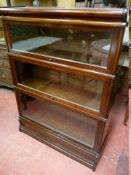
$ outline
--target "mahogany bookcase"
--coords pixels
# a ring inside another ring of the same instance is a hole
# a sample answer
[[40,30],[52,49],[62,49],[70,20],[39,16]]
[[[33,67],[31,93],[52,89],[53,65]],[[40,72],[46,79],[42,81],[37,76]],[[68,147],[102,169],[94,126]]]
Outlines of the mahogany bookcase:
[[112,89],[114,82],[122,44],[124,30],[126,23],[127,9],[83,9],[77,8],[70,9],[58,8],[41,8],[21,7],[19,8],[1,8],[0,13],[2,20],[8,48],[8,54],[10,62],[14,84],[15,91],[19,112],[19,116],[20,130],[72,158],[94,170],[100,157],[108,130],[110,122],[110,118],[108,114],[111,108],[111,103]]

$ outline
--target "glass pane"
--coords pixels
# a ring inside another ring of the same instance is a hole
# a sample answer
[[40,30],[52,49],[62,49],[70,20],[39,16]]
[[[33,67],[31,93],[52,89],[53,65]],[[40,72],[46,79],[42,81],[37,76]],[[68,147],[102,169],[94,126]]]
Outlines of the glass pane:
[[55,104],[49,102],[45,100],[38,100],[32,97],[30,97],[26,95],[22,95],[23,107],[22,111],[23,115],[38,123],[47,127],[63,134],[69,137],[86,145],[88,144],[90,145],[94,145],[94,141],[97,127],[97,123],[95,120],[88,118],[88,117],[78,113],[74,112]]
[[12,48],[16,50],[20,50],[30,52],[47,55],[66,59],[75,61],[81,63],[85,63],[102,66],[103,67],[107,67],[111,41],[111,33],[107,32],[84,31],[82,31],[74,29],[65,29],[53,28],[39,27],[12,25],[8,25],[9,32],[12,45]]
[[18,77],[18,81],[23,84],[28,86],[39,90],[60,98],[82,105],[89,108],[94,108],[92,109],[98,110],[100,109],[100,105],[101,97],[103,89],[103,81],[94,79],[88,77],[77,75],[72,74],[68,74],[58,71],[50,69],[44,68],[29,64],[25,63],[17,62],[16,60],[16,65]]

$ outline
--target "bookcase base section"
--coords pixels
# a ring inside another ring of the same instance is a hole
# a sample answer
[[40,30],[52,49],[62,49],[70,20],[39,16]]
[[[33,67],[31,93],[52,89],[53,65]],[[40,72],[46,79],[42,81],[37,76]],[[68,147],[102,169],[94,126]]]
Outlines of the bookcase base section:
[[95,172],[96,166],[100,157],[100,153],[98,153],[92,149],[88,147],[86,147],[64,136],[51,130],[40,125],[24,117],[20,117],[19,122],[20,120],[20,131],[21,131],[42,142],[51,147],[64,154],[73,159],[90,168]]

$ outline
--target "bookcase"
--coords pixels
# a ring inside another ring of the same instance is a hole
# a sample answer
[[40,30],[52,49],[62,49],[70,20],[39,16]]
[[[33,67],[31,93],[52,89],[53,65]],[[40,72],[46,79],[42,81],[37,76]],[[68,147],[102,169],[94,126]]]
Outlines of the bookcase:
[[94,170],[100,157],[108,133],[108,129],[110,125],[110,117],[108,114],[111,108],[111,103],[112,89],[116,76],[116,72],[123,38],[123,34],[126,23],[127,9],[86,9],[42,8],[20,7],[22,8],[4,9],[0,9],[0,14],[2,17],[8,49],[8,53],[13,77],[15,91],[19,112],[20,131],[25,133],[48,145],[70,157]]

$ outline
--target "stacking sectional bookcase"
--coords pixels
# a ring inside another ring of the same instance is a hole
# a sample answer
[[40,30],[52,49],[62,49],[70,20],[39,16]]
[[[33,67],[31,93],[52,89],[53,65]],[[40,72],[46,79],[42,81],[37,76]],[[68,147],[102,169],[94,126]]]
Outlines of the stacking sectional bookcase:
[[110,117],[108,114],[111,108],[111,103],[112,89],[114,82],[122,44],[124,30],[126,23],[127,9],[86,9],[42,8],[19,7],[21,8],[1,8],[0,13],[2,20],[8,48],[8,54],[10,62],[14,84],[15,91],[19,112],[19,116],[20,130],[72,158],[94,170],[100,157],[108,132],[110,121]]

